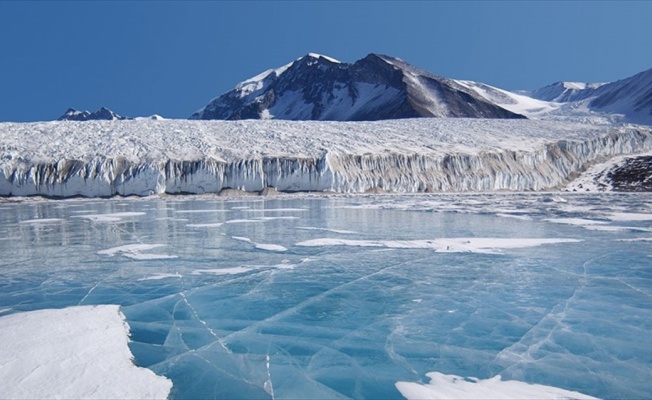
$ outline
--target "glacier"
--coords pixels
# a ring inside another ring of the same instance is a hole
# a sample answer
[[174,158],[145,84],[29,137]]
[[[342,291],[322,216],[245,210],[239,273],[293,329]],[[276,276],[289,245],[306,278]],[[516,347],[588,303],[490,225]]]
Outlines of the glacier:
[[371,122],[130,120],[112,121],[13,123],[0,123],[0,196],[101,197],[137,195],[219,193],[230,189],[248,192],[323,192],[362,193],[372,191],[407,193],[424,192],[539,191],[561,188],[594,164],[604,162],[615,156],[644,153],[652,150],[652,129],[647,126],[603,124],[577,121],[452,119],[414,119]]

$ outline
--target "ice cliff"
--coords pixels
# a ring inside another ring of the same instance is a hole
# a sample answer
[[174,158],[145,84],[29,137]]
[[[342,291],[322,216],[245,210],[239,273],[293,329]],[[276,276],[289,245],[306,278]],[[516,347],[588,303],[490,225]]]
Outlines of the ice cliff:
[[521,120],[437,119],[416,119],[374,122],[204,121],[164,120],[17,123],[0,123],[0,196],[41,195],[59,197],[81,196],[146,195],[166,193],[218,193],[227,188],[255,192],[271,188],[281,191],[328,191],[354,193],[379,190],[393,192],[484,191],[533,191],[557,188],[567,183],[592,165],[618,155],[635,154],[652,150],[652,131],[649,127],[630,125],[595,125],[582,123]]

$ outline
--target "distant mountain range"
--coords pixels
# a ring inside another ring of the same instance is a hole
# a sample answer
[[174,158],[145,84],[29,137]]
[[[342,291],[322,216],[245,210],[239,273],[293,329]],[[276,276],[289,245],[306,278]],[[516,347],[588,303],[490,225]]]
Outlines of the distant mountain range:
[[130,118],[124,117],[117,114],[107,108],[103,107],[98,110],[93,112],[85,111],[80,111],[73,108],[69,108],[64,114],[57,119],[59,121],[78,121],[101,120],[125,120]]
[[[511,92],[479,82],[445,78],[417,68],[397,58],[378,54],[371,54],[353,63],[344,63],[327,56],[311,53],[279,68],[271,69],[238,84],[231,90],[215,98],[191,115],[189,119],[220,120],[264,119],[356,121],[428,117],[445,118],[511,118],[559,119],[592,116],[619,122],[629,122],[652,125],[652,69],[612,83],[559,82],[534,90]],[[69,109],[59,120],[85,121],[90,120],[129,120],[105,108],[92,112]],[[158,115],[148,118],[161,119]]]
[[652,68],[630,77],[611,83],[592,83],[558,82],[540,89],[522,93],[539,100],[562,103],[574,103],[575,108],[585,107],[589,110],[597,113],[622,115],[624,120],[631,122],[652,125]]
[[[70,107],[64,114],[57,119],[57,121],[82,121],[105,120],[131,120],[132,118],[121,116],[105,107],[101,107],[100,109],[94,112],[84,111],[80,111]],[[163,120],[164,118],[156,114],[146,117],[138,117],[134,119],[142,119]]]

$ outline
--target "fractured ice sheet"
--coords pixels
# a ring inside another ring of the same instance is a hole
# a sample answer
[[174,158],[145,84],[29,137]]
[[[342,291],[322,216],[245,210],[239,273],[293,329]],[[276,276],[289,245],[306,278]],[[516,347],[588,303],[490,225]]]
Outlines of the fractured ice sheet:
[[428,383],[398,382],[396,386],[403,396],[410,400],[432,399],[451,400],[457,399],[464,400],[470,399],[481,400],[496,400],[509,399],[519,400],[562,399],[593,400],[597,398],[577,392],[553,387],[510,380],[506,381],[499,376],[487,379],[465,378],[453,375],[447,375],[437,372],[431,372],[426,374],[430,380]]
[[128,347],[129,327],[124,321],[118,306],[112,305],[74,307],[52,310],[40,310],[14,314],[0,317],[0,393],[2,398],[23,399],[44,399],[48,398],[71,399],[166,399],[173,384],[169,379],[154,374],[151,370],[137,367],[131,361],[132,355]]
[[[230,199],[213,196],[57,202],[27,200],[0,214],[0,309],[7,313],[81,304],[120,304],[131,328],[130,348],[136,364],[168,377],[175,383],[171,398],[271,398],[281,399],[298,398],[401,398],[395,382],[423,382],[430,371],[457,376],[476,376],[483,382],[499,375],[505,380],[556,387],[606,398],[647,398],[652,361],[650,246],[646,234],[629,229],[652,229],[646,220],[611,221],[612,213],[643,214],[651,212],[652,197],[644,193],[601,196],[578,194],[543,194],[482,194],[470,195],[361,195],[356,197],[300,195]],[[546,219],[592,220],[606,223],[591,226],[628,228],[615,233],[589,230],[572,224],[552,223]],[[147,213],[115,223],[88,223],[81,214]],[[297,244],[322,239],[345,239],[375,246],[298,246]],[[179,258],[134,261],[123,254],[137,252],[143,255],[163,253]],[[254,219],[282,217],[262,223],[224,224],[228,219]],[[62,222],[33,227],[20,221],[56,218]],[[280,252],[258,249],[256,244],[275,244],[288,250]],[[443,240],[453,240],[445,245],[471,252],[446,252]],[[115,250],[124,245],[142,245],[158,247]],[[286,211],[251,212],[247,209],[273,209]],[[521,220],[501,215],[530,217]],[[519,247],[528,238],[530,247]]]

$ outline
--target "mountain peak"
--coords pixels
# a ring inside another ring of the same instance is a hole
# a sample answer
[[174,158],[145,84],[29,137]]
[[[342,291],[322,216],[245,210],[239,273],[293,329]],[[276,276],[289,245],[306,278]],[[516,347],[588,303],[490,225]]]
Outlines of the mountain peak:
[[301,59],[307,58],[316,59],[324,59],[332,63],[340,64],[342,62],[336,59],[325,55],[311,52],[305,56],[300,58]]
[[268,70],[239,84],[232,90],[212,100],[209,104],[192,115],[190,119],[271,119],[306,120],[334,120],[343,121],[430,117],[511,118],[524,118],[486,99],[464,86],[414,67],[401,59],[382,54],[372,53],[352,64],[340,62],[333,58],[315,53],[310,53],[280,68]]

